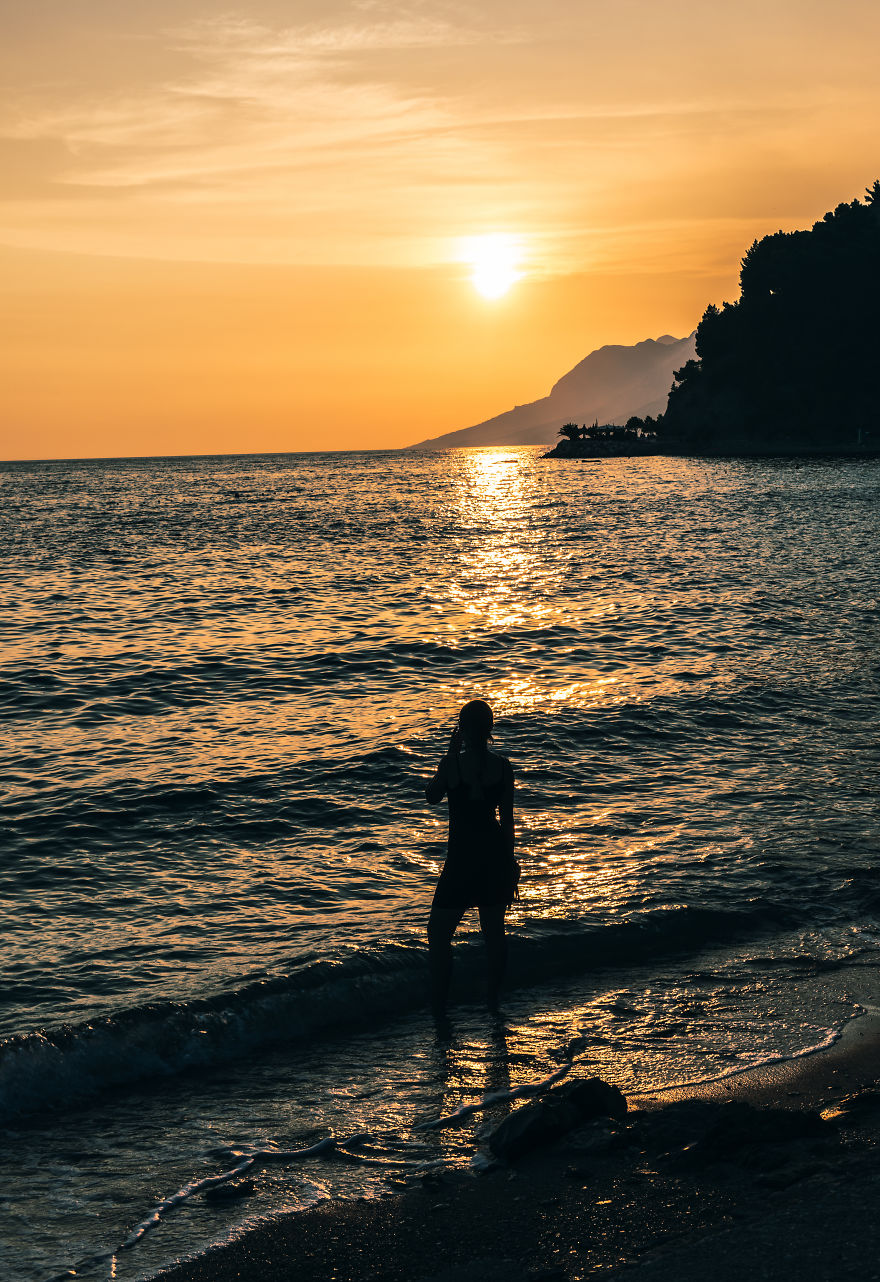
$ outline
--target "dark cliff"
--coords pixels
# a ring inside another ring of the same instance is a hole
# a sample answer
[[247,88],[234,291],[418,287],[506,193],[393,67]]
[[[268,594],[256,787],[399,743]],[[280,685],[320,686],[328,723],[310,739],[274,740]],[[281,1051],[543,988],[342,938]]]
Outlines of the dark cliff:
[[808,231],[778,232],[753,243],[741,263],[739,300],[706,310],[696,333],[696,357],[678,371],[660,427],[660,436],[670,447],[715,451],[875,449],[879,447],[877,365],[880,345],[880,181],[867,191],[865,200],[838,205]]

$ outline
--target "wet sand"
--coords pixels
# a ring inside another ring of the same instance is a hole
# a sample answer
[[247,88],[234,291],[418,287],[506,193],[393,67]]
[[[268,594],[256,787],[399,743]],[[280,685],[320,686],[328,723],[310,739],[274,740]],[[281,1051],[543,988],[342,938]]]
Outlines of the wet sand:
[[[802,1059],[763,1067],[715,1082],[629,1099],[630,1113],[623,1123],[597,1121],[585,1124],[549,1148],[485,1174],[455,1173],[421,1179],[415,1186],[377,1201],[325,1205],[260,1226],[235,1242],[159,1274],[163,1282],[477,1282],[550,1282],[625,1275],[680,1282],[805,1279],[814,1282],[880,1279],[880,1217],[876,1216],[880,1169],[880,1012],[872,1010],[850,1023],[836,1046]],[[792,1135],[776,1136],[780,1108],[797,1113]]]

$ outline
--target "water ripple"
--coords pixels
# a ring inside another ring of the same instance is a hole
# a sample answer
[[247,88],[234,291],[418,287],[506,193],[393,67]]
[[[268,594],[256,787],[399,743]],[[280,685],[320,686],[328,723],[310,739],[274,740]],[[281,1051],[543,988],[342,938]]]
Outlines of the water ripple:
[[687,940],[693,923],[733,922],[747,933],[876,915],[879,829],[872,790],[880,697],[879,466],[869,462],[617,460],[589,469],[547,463],[526,449],[418,455],[376,454],[4,465],[0,525],[3,657],[0,663],[1,920],[9,938],[0,1034],[25,1037],[78,1020],[106,1019],[151,1000],[209,1001],[257,969],[276,974],[315,954],[329,963],[405,938],[421,948],[424,915],[443,850],[444,818],[423,805],[420,791],[463,700],[484,693],[498,709],[497,741],[516,763],[525,882],[513,926],[524,946],[558,925],[609,941],[631,925]]

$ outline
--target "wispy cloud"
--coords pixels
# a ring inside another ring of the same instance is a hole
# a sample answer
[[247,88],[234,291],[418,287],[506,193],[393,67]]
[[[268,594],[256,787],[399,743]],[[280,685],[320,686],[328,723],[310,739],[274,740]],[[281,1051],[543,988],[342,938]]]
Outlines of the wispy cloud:
[[441,97],[406,90],[378,76],[357,57],[365,52],[426,48],[475,38],[436,20],[400,19],[371,26],[307,27],[273,31],[243,19],[206,20],[167,32],[168,46],[189,56],[192,66],[189,76],[155,85],[149,93],[100,101],[84,99],[47,110],[32,109],[4,130],[8,138],[61,140],[72,159],[67,181],[104,187],[146,186],[254,173],[264,168],[275,171],[281,161],[299,169],[321,151],[382,146],[454,127],[455,121]]
[[[735,175],[771,150],[785,157],[802,148],[805,90],[773,79],[757,90],[734,75],[719,84],[694,61],[689,79],[660,75],[652,63],[615,65],[586,44],[595,6],[557,7],[511,0],[502,14],[449,0],[391,5],[384,0],[361,0],[323,18],[284,25],[230,12],[150,32],[138,77],[117,76],[100,91],[84,83],[61,96],[56,85],[19,94],[0,133],[14,144],[15,171],[5,173],[17,209],[5,216],[6,233],[20,243],[55,236],[70,203],[68,226],[76,244],[110,242],[117,252],[188,253],[205,246],[225,257],[285,257],[291,261],[422,261],[444,257],[458,235],[495,230],[528,232],[546,261],[566,257],[597,261],[589,245],[608,244],[624,227],[677,226],[706,208],[706,177],[727,166],[719,197],[746,186]],[[138,58],[137,39],[120,45],[120,57]],[[832,133],[836,104],[831,100],[821,130]],[[560,18],[563,11],[578,13],[568,30]],[[575,36],[591,51],[589,61],[580,57]],[[604,33],[609,48],[624,35]],[[626,236],[616,236],[621,253],[628,253]]]
[[[169,36],[191,51],[212,52],[225,47],[239,56],[247,54],[262,57],[305,57],[319,55],[395,50],[452,48],[484,42],[486,36],[478,27],[428,14],[416,8],[408,12],[400,5],[391,8],[387,6],[358,6],[365,15],[360,21],[338,23],[316,22],[283,28],[271,28],[247,18],[230,15],[208,18],[169,30]],[[523,38],[512,33],[507,39]]]
[[[110,234],[111,242],[125,241],[125,223],[130,222],[141,253],[147,217],[158,253],[168,233],[195,246],[212,242],[226,256],[250,257],[278,253],[300,261],[420,260],[431,237],[435,257],[441,224],[461,218],[461,209],[493,208],[521,179],[503,144],[462,127],[469,114],[458,93],[414,83],[410,56],[415,51],[462,48],[481,39],[473,29],[417,14],[385,20],[271,29],[241,18],[216,18],[173,29],[164,34],[170,52],[186,58],[188,70],[136,94],[80,98],[64,104],[21,112],[5,136],[37,145],[34,156],[52,156],[56,169],[41,195],[60,205],[68,195],[81,210],[84,194],[111,207],[126,202]],[[201,224],[186,225],[196,209]]]

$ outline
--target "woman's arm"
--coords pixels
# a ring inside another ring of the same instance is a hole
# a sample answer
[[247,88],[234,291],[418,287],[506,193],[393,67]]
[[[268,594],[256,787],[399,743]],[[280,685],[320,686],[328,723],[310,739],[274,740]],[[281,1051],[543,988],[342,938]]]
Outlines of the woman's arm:
[[445,755],[440,761],[433,777],[426,786],[425,793],[427,801],[431,804],[438,804],[446,794],[448,786],[447,759]]
[[512,768],[509,762],[505,760],[505,764],[503,768],[504,776],[504,784],[499,806],[500,821],[506,849],[508,854],[513,858],[515,842],[514,813],[514,778]]
[[461,744],[461,732],[457,729],[452,732],[447,753],[441,758],[434,776],[426,788],[426,797],[429,803],[436,804],[440,802],[448,790],[449,784],[449,758],[458,752]]

